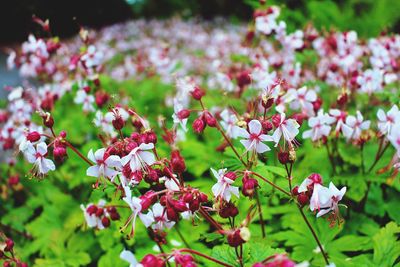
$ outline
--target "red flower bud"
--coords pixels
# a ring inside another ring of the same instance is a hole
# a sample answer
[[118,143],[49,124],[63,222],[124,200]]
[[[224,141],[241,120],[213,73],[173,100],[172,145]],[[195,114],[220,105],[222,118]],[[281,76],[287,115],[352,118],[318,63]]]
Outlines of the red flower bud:
[[183,109],[181,110],[177,113],[177,117],[181,120],[186,119],[190,116],[190,111],[187,109]]
[[8,180],[8,185],[13,186],[18,184],[19,182],[19,176],[17,175],[12,175],[14,176],[10,176]]
[[274,116],[273,114],[271,121],[272,119],[272,122],[275,127],[279,127],[279,126],[281,122],[281,115],[279,114],[275,114]]
[[172,208],[178,212],[183,212],[188,210],[188,209],[185,202],[184,201],[171,199],[170,201],[169,199],[169,204],[170,204]]
[[169,220],[174,221],[178,221],[179,219],[178,212],[176,212],[173,208],[169,207],[166,209],[166,213]]
[[297,195],[297,199],[300,205],[303,206],[304,206],[309,203],[309,197],[306,195],[308,194],[302,193]]
[[205,93],[201,88],[197,87],[195,87],[195,88],[191,93],[192,97],[197,100],[201,100],[201,99],[205,94]]
[[186,169],[186,167],[185,162],[183,158],[178,150],[173,150],[171,154],[171,165],[173,172],[179,173],[183,173]]
[[263,121],[261,122],[262,126],[264,135],[265,134],[266,134],[273,129],[273,124],[269,121]]
[[147,254],[142,260],[141,263],[143,266],[144,267],[164,267],[165,265],[165,264],[164,260],[155,256],[151,254]]
[[204,119],[206,123],[209,127],[216,127],[217,123],[216,119],[214,117],[210,112],[206,111],[204,113]]
[[201,203],[206,202],[208,201],[208,197],[206,194],[202,193],[199,193],[201,194],[197,197],[200,199]]
[[322,176],[320,174],[316,173],[313,173],[309,175],[308,178],[308,179],[312,180],[314,184],[322,184]]
[[91,206],[87,207],[86,212],[90,215],[92,215],[96,213],[97,211],[97,206],[93,205],[89,205]]
[[42,115],[43,123],[46,127],[51,128],[52,128],[54,124],[54,120],[51,114],[47,113]]
[[223,218],[233,217],[237,216],[239,212],[237,208],[233,203],[229,202],[228,201],[219,211],[219,215]]
[[289,152],[285,151],[282,151],[278,153],[278,159],[281,164],[286,164],[290,162],[289,156]]
[[292,189],[292,194],[296,196],[299,194],[298,189],[300,187],[297,186]]
[[154,132],[154,131],[151,130],[151,131],[146,132],[145,138],[146,136],[146,143],[151,143],[156,144],[157,142],[157,136]]
[[12,251],[14,246],[14,243],[12,239],[8,238],[8,240],[7,238],[5,242],[6,248],[5,246],[4,251]]
[[189,209],[193,212],[197,211],[200,207],[200,200],[196,198],[197,199],[193,199],[189,204]]
[[110,219],[107,217],[103,217],[101,220],[102,223],[105,228],[109,227],[110,225]]
[[29,133],[28,132],[27,139],[27,140],[31,142],[35,142],[40,140],[40,133],[36,131],[34,131]]
[[228,234],[227,237],[228,244],[232,247],[237,247],[246,242],[243,240],[240,234],[240,230],[238,229],[234,231],[233,232]]
[[114,116],[116,117],[112,120],[112,124],[113,126],[116,130],[120,130],[124,127],[125,123],[125,122],[121,116]]
[[198,133],[202,133],[204,131],[206,124],[205,126],[205,122],[204,122],[202,117],[197,117],[199,118],[195,119],[192,125],[192,127],[194,131],[194,132]]
[[109,101],[110,97],[106,92],[102,91],[97,91],[95,94],[95,101],[98,107],[100,108],[102,107]]
[[53,155],[55,160],[58,161],[63,161],[64,159],[67,155],[67,151],[65,147],[61,146],[55,146],[53,150]]
[[104,213],[104,209],[102,208],[98,208],[95,214],[96,214],[97,217],[99,217],[103,215]]
[[255,190],[259,185],[257,180],[253,178],[243,178],[243,182],[242,191],[243,195],[251,197],[254,195],[255,191]]
[[236,173],[232,172],[226,172],[224,176],[227,178],[229,178],[231,180],[236,180],[237,176],[236,177]]

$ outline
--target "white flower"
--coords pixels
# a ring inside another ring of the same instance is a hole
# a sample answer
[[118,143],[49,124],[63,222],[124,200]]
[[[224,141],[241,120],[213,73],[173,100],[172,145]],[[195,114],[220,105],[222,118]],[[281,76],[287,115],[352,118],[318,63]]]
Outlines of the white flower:
[[123,250],[120,254],[120,258],[125,261],[129,263],[130,264],[129,267],[143,267],[143,265],[137,261],[133,253],[127,250]]
[[225,131],[227,136],[231,138],[235,138],[238,136],[239,132],[238,133],[238,128],[235,127],[238,120],[235,114],[229,110],[227,109],[226,109],[222,111],[220,115],[222,119],[221,124],[221,125]]
[[271,13],[267,14],[268,15],[260,16],[256,17],[255,22],[255,26],[256,30],[262,33],[267,35],[271,34],[273,30],[275,30],[278,26],[276,20],[280,13],[280,9],[277,7],[273,6],[272,8],[271,6]]
[[88,154],[88,158],[96,164],[88,168],[86,174],[93,177],[102,177],[109,178],[112,182],[116,175],[121,173],[114,168],[121,169],[122,165],[121,164],[121,160],[119,156],[113,155],[108,156],[105,152],[105,148],[101,148],[103,149],[98,149],[94,154],[91,148]]
[[116,117],[117,116],[122,118],[124,120],[122,121],[127,121],[129,117],[129,114],[124,108],[120,107],[116,107],[112,109],[112,111],[106,113],[105,116],[104,115],[106,121],[112,122]]
[[390,135],[392,130],[393,126],[400,123],[400,112],[397,106],[398,105],[393,105],[391,109],[385,114],[385,112],[381,109],[378,110],[377,115],[379,121],[378,123],[378,127],[381,134],[386,135],[386,134]]
[[153,205],[150,215],[151,213],[152,215],[155,223],[152,226],[153,229],[158,230],[162,230],[165,228],[170,229],[175,223],[174,221],[170,221],[167,217],[167,214],[164,207],[159,203],[157,203]]
[[[179,185],[178,185],[176,180],[166,176],[164,176],[159,179],[161,181],[165,181],[164,184],[167,189],[173,191],[180,191]],[[175,177],[176,177],[175,173],[174,176]]]
[[81,59],[86,67],[89,68],[95,67],[101,64],[104,56],[102,52],[97,50],[95,46],[94,45],[90,45],[87,50],[85,54],[81,57]]
[[128,155],[124,156],[121,160],[122,165],[124,166],[129,162],[132,172],[145,169],[150,165],[154,164],[156,160],[155,161],[155,157],[153,153],[148,151],[148,150],[152,150],[154,147],[153,143],[146,144],[142,143],[137,147],[132,150]]
[[311,138],[312,141],[316,141],[320,139],[325,136],[329,136],[329,135],[331,128],[330,124],[332,124],[335,120],[336,119],[323,112],[322,108],[318,113],[316,117],[312,117],[308,120],[308,124],[311,128],[311,129],[304,132],[303,133],[303,138]]
[[308,90],[305,86],[297,90],[293,88],[288,90],[288,91],[283,97],[284,102],[289,103],[290,103],[290,108],[294,110],[297,110],[301,108],[301,110],[309,116],[313,116],[314,114],[314,108],[312,102],[316,101],[317,100],[317,96],[314,90]]
[[313,195],[310,201],[310,209],[313,211],[318,210],[317,217],[323,216],[331,211],[338,213],[338,203],[343,197],[346,191],[346,187],[344,187],[339,191],[334,184],[330,181],[329,188],[324,187],[320,185],[315,185],[315,187],[318,187],[317,192],[313,192]]
[[87,94],[84,90],[80,89],[82,90],[78,90],[75,98],[74,101],[77,104],[83,104],[83,110],[87,112],[90,111],[95,111],[93,104],[95,101],[94,96],[92,95]]
[[331,109],[328,114],[334,118],[335,118],[336,125],[335,130],[336,135],[337,137],[342,130],[344,125],[345,125],[346,115],[348,115],[344,112],[338,109]]
[[388,138],[391,143],[397,151],[397,155],[400,156],[400,124],[396,124],[393,128],[390,135],[388,135]]
[[179,118],[178,113],[184,109],[182,104],[175,98],[174,101],[174,114],[172,115],[173,121],[175,125],[180,124],[182,128],[186,133],[187,131],[187,123],[188,119],[187,118],[181,119]]
[[367,69],[362,75],[357,77],[357,83],[358,83],[360,87],[360,91],[370,94],[374,93],[374,92],[382,90],[383,77],[383,73],[381,70],[377,69]]
[[[87,209],[94,204],[90,203],[85,207],[82,203],[80,206],[84,214],[85,220],[88,226],[88,227],[92,228],[103,229],[105,228],[103,224],[102,223],[101,218],[97,216],[96,215],[95,213],[91,214],[88,213]],[[100,200],[96,206],[102,208],[104,207],[106,203],[104,200]],[[104,212],[106,212],[105,209]]]
[[141,199],[136,197],[132,197],[132,193],[129,187],[128,186],[124,186],[125,197],[123,199],[129,206],[132,210],[132,214],[129,218],[125,226],[127,226],[132,220],[132,226],[131,235],[133,235],[134,234],[137,215],[140,219],[142,221],[146,228],[150,226],[154,221],[154,219],[151,213],[150,212],[146,214],[142,213],[142,210]]
[[42,175],[43,175],[49,172],[50,170],[53,171],[55,170],[55,166],[52,160],[45,158],[47,154],[47,147],[46,143],[42,142],[38,144],[37,145],[35,150],[35,148],[31,143],[27,144],[26,150],[25,150],[24,154],[29,163],[33,163],[34,165],[35,174]]
[[278,126],[274,132],[272,137],[277,146],[282,136],[287,142],[292,142],[295,138],[299,131],[298,129],[300,126],[295,119],[285,119],[286,117],[285,113],[281,113],[280,116],[280,121]]
[[272,137],[268,135],[263,134],[262,131],[262,127],[261,123],[257,120],[253,120],[249,122],[248,126],[249,130],[248,131],[242,128],[235,126],[235,128],[237,131],[237,136],[241,137],[246,139],[239,140],[244,146],[246,149],[246,151],[255,151],[258,153],[263,153],[270,150],[270,148],[262,142],[269,141],[273,141]]
[[225,175],[227,169],[221,169],[217,171],[211,168],[211,170],[213,174],[218,181],[212,188],[213,193],[216,198],[221,197],[227,201],[229,202],[230,199],[232,194],[236,196],[237,197],[239,197],[239,188],[231,185],[234,181],[225,176]]
[[97,127],[101,128],[101,130],[112,137],[115,137],[117,134],[111,122],[113,121],[111,120],[110,120],[104,116],[100,110],[98,110],[95,115],[95,119],[94,117],[93,122]]
[[346,118],[346,124],[344,125],[342,130],[344,135],[348,140],[350,139],[354,139],[354,140],[358,139],[361,135],[362,131],[365,130],[369,129],[370,125],[370,121],[364,121],[363,117],[360,111],[357,111],[357,117],[351,115]]

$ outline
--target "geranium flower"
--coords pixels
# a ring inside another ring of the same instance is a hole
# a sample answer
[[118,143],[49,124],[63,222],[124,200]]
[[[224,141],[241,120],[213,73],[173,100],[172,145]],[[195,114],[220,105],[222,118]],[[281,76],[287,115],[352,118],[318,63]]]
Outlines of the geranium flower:
[[314,114],[314,110],[312,102],[316,101],[317,100],[317,96],[314,90],[309,90],[304,86],[297,90],[293,88],[288,90],[288,91],[283,97],[284,102],[289,103],[291,103],[289,105],[291,109],[296,110],[300,109],[309,116],[313,116]]
[[278,116],[280,116],[280,120],[275,124],[276,129],[273,134],[272,136],[273,140],[276,144],[276,147],[279,142],[282,136],[287,142],[292,142],[295,138],[299,132],[298,128],[300,127],[296,120],[292,119],[286,119],[286,117],[285,113],[282,113]]
[[390,134],[389,136],[388,134],[388,138],[391,143],[397,151],[397,155],[399,155],[400,157],[400,123],[394,126]]
[[346,112],[342,111],[338,109],[330,109],[329,114],[331,116],[334,118],[335,118],[336,125],[335,130],[336,136],[338,137],[340,132],[342,131],[343,127],[345,124],[346,116],[347,116]]
[[146,228],[150,226],[154,221],[154,219],[151,213],[143,214],[142,209],[141,199],[136,197],[132,197],[132,193],[129,187],[128,186],[124,187],[125,196],[123,199],[129,206],[130,207],[132,211],[132,215],[128,218],[128,220],[125,224],[124,229],[131,222],[132,222],[132,226],[131,235],[133,235],[135,230],[136,219],[139,215],[140,220],[142,221]]
[[157,203],[153,205],[153,206],[150,213],[153,217],[155,222],[152,226],[153,229],[158,230],[162,230],[165,228],[170,229],[175,223],[174,221],[170,221],[167,216],[167,214],[165,208],[159,203]]
[[82,55],[81,60],[86,68],[90,68],[98,66],[101,64],[104,56],[104,54],[100,51],[93,45],[90,45],[84,55]]
[[360,91],[364,92],[370,95],[371,94],[377,91],[383,90],[382,89],[383,77],[383,73],[381,70],[377,69],[367,69],[362,75],[357,77],[357,82],[360,87]]
[[96,164],[88,168],[86,174],[89,176],[100,178],[101,177],[109,178],[112,182],[116,175],[120,173],[119,171],[114,168],[120,169],[122,166],[120,157],[115,155],[109,155],[105,152],[105,148],[100,148],[94,154],[92,148],[88,154],[88,158]]
[[227,169],[221,169],[217,171],[211,168],[211,170],[213,174],[218,181],[212,188],[212,191],[215,197],[218,198],[220,197],[229,202],[230,199],[232,194],[236,196],[237,197],[239,197],[239,189],[240,188],[230,185],[234,183],[234,180],[230,179],[231,178],[226,177],[226,173]]
[[95,111],[94,105],[93,104],[95,101],[95,99],[93,95],[88,94],[83,90],[78,90],[75,99],[74,97],[74,102],[77,104],[83,104],[83,110],[87,112],[91,111]]
[[332,117],[327,114],[324,114],[323,110],[321,109],[318,113],[316,117],[312,117],[308,120],[308,124],[311,128],[311,129],[304,132],[303,133],[303,138],[311,138],[312,141],[316,141],[320,139],[325,136],[329,136],[330,130],[331,132],[331,128],[330,124],[332,124],[335,120],[336,119]]
[[386,135],[386,134],[390,135],[392,130],[393,126],[400,123],[400,112],[397,105],[393,105],[391,109],[386,113],[381,109],[378,110],[377,115],[379,121],[378,123],[378,127],[381,134]]
[[356,117],[351,115],[346,118],[346,123],[343,127],[343,133],[344,135],[348,140],[351,139],[357,140],[361,135],[362,131],[365,130],[369,129],[370,125],[370,121],[364,121],[364,119],[360,111],[357,111],[357,113]]
[[127,250],[123,250],[120,254],[120,258],[125,261],[129,263],[130,264],[129,267],[143,267],[143,265],[137,261],[135,256],[132,252]]
[[235,128],[237,132],[237,136],[239,137],[246,138],[239,141],[245,146],[246,150],[247,151],[255,151],[258,153],[263,153],[270,150],[270,148],[265,144],[262,142],[269,141],[273,141],[273,138],[271,136],[263,134],[262,130],[262,126],[260,122],[257,120],[253,120],[249,122],[248,126],[249,130],[248,131],[242,128],[235,126]]
[[30,143],[28,144],[25,150],[24,154],[29,163],[33,163],[34,164],[33,173],[35,175],[41,176],[49,172],[50,170],[53,171],[55,170],[55,166],[52,160],[45,158],[47,154],[47,147],[46,143],[42,142],[41,142],[36,145],[36,150],[35,147]]
[[187,131],[187,124],[188,118],[179,118],[181,117],[177,114],[184,109],[182,104],[176,99],[174,99],[174,114],[172,115],[173,121],[175,125],[180,124],[182,128],[186,133]]
[[323,187],[320,185],[317,186],[321,187],[314,196],[314,193],[310,202],[310,209],[313,211],[318,210],[317,217],[323,216],[331,211],[338,215],[338,203],[343,197],[346,191],[346,187],[344,187],[339,191],[334,184],[330,181],[329,188]]
[[221,124],[221,125],[225,131],[227,136],[231,138],[235,138],[238,136],[239,132],[238,133],[238,128],[235,127],[238,120],[235,114],[229,110],[227,109],[226,109],[222,111],[220,115],[222,119]]
[[[101,217],[96,215],[96,212],[91,212],[91,207],[93,207],[95,206],[91,203],[90,203],[85,207],[82,203],[80,206],[84,214],[84,217],[87,225],[91,228],[96,228],[100,230],[105,228],[102,222]],[[106,204],[105,200],[99,200],[98,205],[97,203],[96,208],[104,208],[105,204]],[[104,211],[105,212],[106,212],[105,208]]]
[[149,166],[155,163],[155,157],[153,153],[147,150],[151,150],[155,147],[153,143],[145,144],[143,143],[133,149],[132,150],[128,155],[124,156],[121,160],[122,165],[124,166],[129,162],[132,173],[133,171],[144,170]]

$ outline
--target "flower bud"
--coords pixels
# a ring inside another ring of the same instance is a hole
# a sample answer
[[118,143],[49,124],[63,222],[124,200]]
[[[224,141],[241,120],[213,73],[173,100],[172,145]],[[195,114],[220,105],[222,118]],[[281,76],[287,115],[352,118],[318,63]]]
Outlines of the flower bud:
[[12,239],[8,238],[9,239],[6,239],[5,244],[6,246],[5,245],[4,251],[12,251],[14,246],[14,241]]
[[273,128],[273,124],[269,121],[264,120],[264,121],[261,122],[263,131],[264,135],[265,134],[272,130]]
[[28,133],[27,137],[26,137],[28,141],[33,142],[39,141],[40,139],[40,133],[36,131],[31,131],[33,132]]
[[297,200],[302,207],[308,204],[309,202],[309,196],[308,198],[307,194],[303,193],[297,195]]
[[49,113],[45,113],[42,115],[43,123],[44,125],[49,128],[52,128],[54,124],[54,120],[51,114]]
[[86,212],[90,215],[91,215],[95,214],[97,210],[97,206],[93,205],[89,205],[91,206],[87,207]]
[[183,200],[183,201],[187,203],[191,202],[194,198],[192,193],[186,193],[185,195],[184,193]]
[[196,198],[197,199],[193,199],[190,203],[189,201],[189,209],[193,212],[197,211],[200,207],[200,200]]
[[285,151],[280,151],[278,154],[278,159],[281,164],[286,164],[290,162],[289,156],[289,152]]
[[203,90],[200,88],[196,86],[192,92],[191,93],[192,97],[197,100],[201,100],[201,99],[205,94],[204,90]]
[[204,113],[204,119],[206,123],[209,127],[216,127],[217,123],[216,119],[214,117],[210,112],[206,111]]
[[101,220],[102,223],[105,228],[108,228],[110,225],[110,219],[107,217],[103,217]]
[[292,194],[296,196],[299,194],[298,189],[300,187],[296,186],[292,189]]
[[243,195],[250,197],[253,197],[255,190],[259,185],[257,180],[253,178],[243,178],[242,183],[243,181],[242,191]]
[[64,159],[67,155],[67,151],[65,147],[61,146],[55,146],[53,150],[53,155],[55,160],[60,162],[64,160]]
[[67,135],[66,131],[61,131],[59,135],[61,138],[65,139]]
[[312,103],[313,105],[314,112],[318,112],[318,111],[321,107],[323,102],[321,98],[317,98],[317,100]]
[[281,116],[280,114],[277,114],[273,115],[271,119],[273,124],[275,127],[279,127],[279,126],[281,123]]
[[251,82],[251,77],[249,72],[247,71],[242,71],[237,77],[237,83],[239,87],[243,88],[245,86],[250,84]]
[[140,263],[144,266],[142,267],[164,267],[165,265],[164,260],[155,256],[151,254],[149,254],[145,256]]
[[186,119],[190,116],[190,111],[187,109],[183,109],[181,110],[177,113],[177,117],[181,120]]
[[8,181],[8,185],[13,186],[17,185],[19,182],[19,176],[17,175],[13,175],[9,177]]
[[208,196],[206,194],[202,193],[200,193],[200,195],[198,197],[202,203],[205,202],[209,201],[208,200]]
[[102,208],[98,208],[95,214],[96,214],[97,217],[99,217],[103,215],[104,213],[104,209]]
[[186,203],[181,200],[177,200],[171,199],[170,201],[169,199],[169,204],[170,204],[172,208],[178,212],[182,212],[187,211],[188,207],[187,209]]
[[194,132],[198,133],[202,133],[204,131],[206,124],[205,126],[205,122],[204,122],[202,117],[197,117],[199,118],[195,119],[192,125],[192,127],[194,131]]
[[229,202],[228,201],[219,211],[219,215],[223,218],[233,217],[237,216],[239,212],[237,208],[233,203]]
[[186,169],[186,167],[185,162],[183,158],[178,150],[173,150],[171,154],[171,165],[173,172],[179,173],[183,173]]
[[235,172],[234,172],[228,171],[230,172],[226,172],[224,176],[227,178],[229,178],[229,179],[234,181],[235,179],[236,181],[237,176]]
[[120,130],[124,127],[125,123],[125,122],[121,116],[114,116],[116,117],[112,120],[112,124],[113,126],[116,130]]
[[109,101],[110,97],[106,92],[102,91],[97,91],[95,94],[95,101],[98,107],[100,108],[102,107]]
[[174,221],[178,221],[179,219],[178,211],[177,213],[173,208],[169,207],[166,209],[166,213],[169,220]]
[[322,184],[322,176],[319,174],[317,173],[313,173],[309,175],[308,178],[309,179],[313,181],[313,184]]

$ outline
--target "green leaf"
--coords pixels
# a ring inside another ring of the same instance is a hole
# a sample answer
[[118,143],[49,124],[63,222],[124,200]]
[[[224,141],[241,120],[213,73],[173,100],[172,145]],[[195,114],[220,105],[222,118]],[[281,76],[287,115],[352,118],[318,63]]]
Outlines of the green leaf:
[[400,226],[394,222],[390,222],[376,234],[373,238],[373,248],[374,246],[373,262],[378,266],[392,266],[395,262],[400,256],[400,243],[398,240],[397,236],[400,232]]

